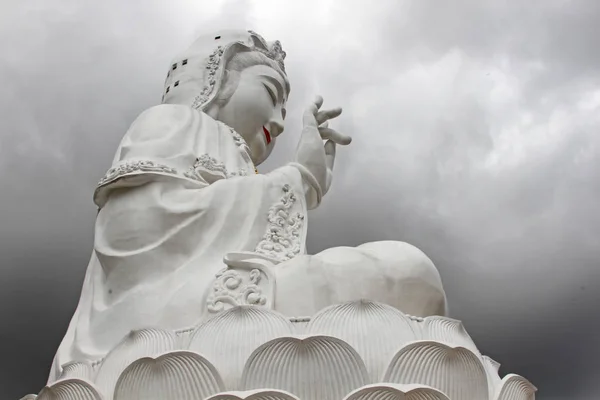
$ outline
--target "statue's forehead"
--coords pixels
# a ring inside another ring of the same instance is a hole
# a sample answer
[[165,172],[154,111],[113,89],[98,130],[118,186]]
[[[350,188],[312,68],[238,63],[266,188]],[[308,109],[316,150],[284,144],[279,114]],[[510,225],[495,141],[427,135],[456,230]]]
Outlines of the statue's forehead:
[[243,77],[244,76],[248,79],[270,80],[270,81],[274,80],[278,82],[283,92],[285,98],[287,101],[288,92],[286,86],[286,82],[284,78],[279,71],[269,66],[265,65],[256,65],[245,68],[241,73]]
[[267,65],[258,64],[260,65],[255,65],[244,68],[242,73],[248,75],[253,75],[257,76],[264,75],[272,76],[282,83],[285,83],[284,79],[279,71]]

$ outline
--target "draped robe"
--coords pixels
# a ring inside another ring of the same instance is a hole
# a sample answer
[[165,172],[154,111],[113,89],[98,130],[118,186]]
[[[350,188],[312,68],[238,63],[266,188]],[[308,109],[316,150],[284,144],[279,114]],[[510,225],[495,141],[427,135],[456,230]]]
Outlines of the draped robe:
[[231,252],[248,252],[269,260],[275,265],[277,282],[274,308],[288,316],[308,315],[325,306],[364,297],[389,304],[414,314],[445,314],[445,298],[437,271],[429,259],[416,248],[401,242],[376,242],[353,248],[334,248],[313,256],[306,255],[306,210],[318,204],[299,170],[292,163],[265,174],[256,174],[242,138],[225,125],[188,106],[163,104],[146,110],[133,123],[121,142],[110,169],[100,183],[94,197],[99,209],[95,226],[94,250],[88,266],[78,306],[54,360],[49,381],[57,380],[63,364],[74,361],[92,362],[101,359],[132,330],[153,327],[171,330],[188,328],[199,322],[206,307],[204,295],[218,272],[224,268],[223,257]]

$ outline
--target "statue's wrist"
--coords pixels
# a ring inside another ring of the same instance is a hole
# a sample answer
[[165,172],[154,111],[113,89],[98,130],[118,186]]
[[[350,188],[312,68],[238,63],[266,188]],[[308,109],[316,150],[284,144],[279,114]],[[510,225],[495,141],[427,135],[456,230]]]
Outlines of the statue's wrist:
[[313,209],[317,207],[321,202],[323,195],[323,190],[321,185],[312,173],[305,166],[297,162],[293,162],[288,165],[294,166],[299,172],[302,178],[305,193],[305,197],[307,201],[307,205],[308,209]]

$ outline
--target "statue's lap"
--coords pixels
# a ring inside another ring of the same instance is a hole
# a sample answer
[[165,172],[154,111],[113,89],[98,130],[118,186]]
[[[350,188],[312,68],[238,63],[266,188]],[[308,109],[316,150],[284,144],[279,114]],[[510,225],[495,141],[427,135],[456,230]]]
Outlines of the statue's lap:
[[367,243],[357,247],[337,247],[328,249],[315,255],[302,255],[275,266],[276,287],[275,300],[275,309],[287,316],[310,316],[328,306],[356,300],[365,299],[391,305],[408,314],[417,316],[446,315],[446,299],[439,274],[433,263],[422,251],[407,243],[395,241],[380,241]]

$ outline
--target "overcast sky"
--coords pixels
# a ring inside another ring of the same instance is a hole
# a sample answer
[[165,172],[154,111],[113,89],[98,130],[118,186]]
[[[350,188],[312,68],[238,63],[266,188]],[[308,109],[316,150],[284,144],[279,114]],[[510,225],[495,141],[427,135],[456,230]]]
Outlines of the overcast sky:
[[299,136],[302,109],[318,92],[324,96],[326,106],[342,106],[345,112],[332,124],[355,139],[349,148],[339,148],[333,186],[320,208],[309,216],[309,249],[313,254],[328,247],[388,239],[408,241],[425,251],[438,266],[446,287],[452,316],[461,320],[482,351],[503,364],[502,373],[515,372],[528,378],[539,388],[538,399],[592,399],[600,397],[600,212],[600,50],[600,1],[495,1],[306,0],[298,1],[102,0],[4,0],[0,6],[0,257],[0,398],[14,399],[43,387],[52,358],[75,308],[92,247],[95,210],[91,197],[96,183],[109,166],[121,137],[139,113],[159,102],[169,61],[202,33],[224,28],[246,28],[282,42],[292,88],[284,137],[262,172],[291,160]]

